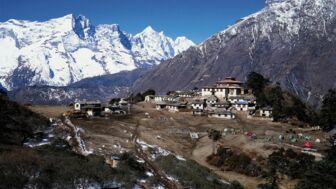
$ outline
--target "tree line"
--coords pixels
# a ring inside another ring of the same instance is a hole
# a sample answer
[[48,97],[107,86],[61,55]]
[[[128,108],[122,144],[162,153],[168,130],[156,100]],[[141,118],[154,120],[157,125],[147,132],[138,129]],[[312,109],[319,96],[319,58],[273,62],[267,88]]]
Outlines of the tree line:
[[291,118],[295,118],[303,122],[308,123],[312,125],[320,125],[324,130],[328,131],[334,128],[336,124],[336,93],[335,89],[330,89],[327,94],[325,94],[323,98],[322,103],[320,110],[314,109],[305,103],[298,97],[282,89],[279,83],[272,87],[270,80],[266,78],[260,74],[255,72],[251,72],[247,78],[246,87],[252,90],[254,95],[256,96],[257,106],[261,107],[270,106],[273,108],[273,117],[275,121],[283,121]]

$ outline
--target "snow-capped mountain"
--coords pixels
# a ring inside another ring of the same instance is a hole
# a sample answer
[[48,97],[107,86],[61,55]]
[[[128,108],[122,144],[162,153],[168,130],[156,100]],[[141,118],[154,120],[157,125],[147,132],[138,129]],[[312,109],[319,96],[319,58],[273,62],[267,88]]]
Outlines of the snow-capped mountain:
[[157,67],[137,80],[133,88],[134,92],[151,88],[162,94],[171,90],[184,90],[211,84],[226,76],[234,76],[241,80],[245,80],[248,73],[252,71],[259,72],[274,82],[278,82],[286,89],[296,94],[306,101],[313,103],[319,102],[321,97],[331,88],[336,88],[336,0],[267,0],[265,8],[251,15],[238,20],[235,24],[212,36],[202,43],[189,49],[177,56],[162,63]]
[[135,45],[132,46],[132,51],[134,52],[134,56],[137,62],[138,62],[142,65],[149,65],[156,64],[166,59],[174,56],[184,51],[190,47],[190,46],[194,45],[193,42],[184,37],[177,37],[175,41],[170,38],[165,36],[163,32],[157,32],[150,26],[146,27],[141,33],[135,35],[132,39],[131,43]]
[[150,67],[158,64],[162,61],[172,57],[194,45],[193,42],[184,37],[179,37],[175,40],[164,35],[163,32],[156,32],[150,26],[140,33],[133,36],[121,30],[119,26],[115,24],[109,25],[100,25],[96,26],[92,25],[88,19],[83,16],[75,16],[71,14],[63,17],[54,19],[44,22],[29,21],[12,19],[0,24],[0,84],[7,89],[11,90],[27,86],[36,85],[64,86],[85,78],[102,75],[115,73],[126,70],[132,70],[138,68]]

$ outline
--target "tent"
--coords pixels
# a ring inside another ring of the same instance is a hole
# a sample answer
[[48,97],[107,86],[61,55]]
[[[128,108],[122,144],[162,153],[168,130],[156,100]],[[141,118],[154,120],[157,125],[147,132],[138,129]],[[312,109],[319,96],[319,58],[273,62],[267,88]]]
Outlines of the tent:
[[313,146],[313,144],[311,142],[307,141],[304,142],[304,147],[308,148],[312,148]]

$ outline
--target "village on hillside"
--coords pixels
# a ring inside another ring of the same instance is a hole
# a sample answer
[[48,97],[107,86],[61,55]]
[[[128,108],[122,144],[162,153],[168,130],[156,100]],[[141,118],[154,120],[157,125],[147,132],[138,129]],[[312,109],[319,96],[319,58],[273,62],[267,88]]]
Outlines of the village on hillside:
[[[172,113],[173,114],[181,114],[182,117],[189,115],[196,117],[214,119],[235,120],[237,115],[250,123],[264,121],[266,125],[274,121],[273,116],[273,108],[270,106],[259,107],[251,89],[247,89],[243,82],[235,79],[234,77],[226,77],[225,79],[217,81],[213,86],[205,86],[200,89],[196,89],[185,91],[171,91],[164,95],[158,95],[150,94],[143,96],[142,103],[149,104],[149,107],[152,107],[151,111]],[[112,99],[110,103],[104,104],[98,101],[80,101],[73,104],[71,110],[62,115],[72,118],[89,118],[98,117],[121,116],[131,115],[132,107],[134,104],[133,96],[127,99]],[[319,150],[313,147],[313,143],[320,144],[321,140],[318,136],[314,139],[309,135],[286,130],[287,134],[283,132],[276,135],[267,136],[273,138],[278,138],[280,142],[287,140],[296,143],[300,139],[305,142],[302,147],[303,152],[319,156],[322,155],[315,153]],[[257,139],[257,133],[250,130],[246,130],[242,133],[254,139]],[[320,130],[319,125],[307,130],[317,131]],[[221,132],[227,132],[229,128],[222,128]],[[190,133],[190,137],[197,136],[197,133]],[[145,111],[145,116],[150,118],[150,114]],[[156,93],[152,89],[149,93]],[[260,137],[264,137],[263,133]]]
[[[146,95],[144,101],[147,103],[152,103],[156,105],[156,110],[161,111],[166,110],[173,113],[188,112],[196,116],[206,116],[216,118],[231,119],[235,119],[235,112],[245,112],[248,118],[252,119],[273,120],[272,115],[272,107],[256,108],[256,99],[252,92],[243,87],[243,82],[239,81],[232,77],[228,77],[223,80],[216,82],[216,84],[212,86],[208,86],[204,87],[200,90],[180,91],[173,91],[166,95]],[[88,116],[115,114],[126,114],[130,109],[130,104],[122,98],[120,101],[112,105],[104,105],[99,102],[94,102],[86,101],[74,103],[74,112],[72,112],[73,117],[74,115],[80,116],[84,113]]]
[[266,107],[258,109],[256,107],[256,100],[251,91],[244,89],[242,82],[232,77],[228,77],[223,80],[217,82],[215,85],[203,87],[200,91],[196,90],[186,91],[180,91],[172,92],[168,95],[164,96],[146,96],[145,101],[147,102],[156,103],[156,110],[167,110],[174,113],[179,112],[190,112],[194,115],[206,116],[216,118],[231,119],[235,119],[235,112],[245,112],[248,118],[265,119],[272,120],[272,107]]

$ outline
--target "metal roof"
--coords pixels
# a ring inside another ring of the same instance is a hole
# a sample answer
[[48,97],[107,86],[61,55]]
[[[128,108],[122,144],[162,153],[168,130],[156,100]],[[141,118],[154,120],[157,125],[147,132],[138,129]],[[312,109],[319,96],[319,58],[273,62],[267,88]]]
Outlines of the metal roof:
[[211,113],[214,114],[227,115],[233,115],[233,113],[232,112],[220,109],[218,109],[213,112]]
[[74,103],[85,104],[101,104],[101,102],[99,101],[79,101]]
[[217,81],[217,84],[239,84],[239,85],[244,83],[242,82],[237,80],[233,77],[227,77],[223,80],[219,81]]

